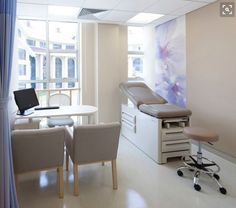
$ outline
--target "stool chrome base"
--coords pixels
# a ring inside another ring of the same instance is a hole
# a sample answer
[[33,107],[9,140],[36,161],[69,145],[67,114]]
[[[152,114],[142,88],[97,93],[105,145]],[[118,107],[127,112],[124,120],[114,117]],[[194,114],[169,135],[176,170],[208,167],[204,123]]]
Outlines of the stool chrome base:
[[223,194],[226,194],[227,192],[226,190],[219,182],[220,177],[219,176],[217,173],[220,171],[220,167],[213,161],[211,161],[204,157],[202,157],[202,155],[201,151],[198,151],[197,155],[190,155],[188,161],[184,156],[183,160],[184,166],[181,167],[177,169],[177,173],[179,176],[183,176],[183,174],[182,170],[187,169],[190,171],[194,172],[194,177],[193,179],[194,187],[196,191],[200,191],[201,190],[201,186],[199,184],[199,178],[201,174],[206,174],[210,177],[216,182],[219,187],[219,191]]

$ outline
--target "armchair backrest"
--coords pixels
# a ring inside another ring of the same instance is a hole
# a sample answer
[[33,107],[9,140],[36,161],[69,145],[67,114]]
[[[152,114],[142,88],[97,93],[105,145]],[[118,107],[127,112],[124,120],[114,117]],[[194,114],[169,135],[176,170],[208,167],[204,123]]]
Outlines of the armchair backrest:
[[49,105],[51,106],[56,105],[63,106],[67,106],[71,104],[70,102],[70,98],[69,96],[65,94],[61,94],[57,93],[58,94],[54,94],[49,97]]
[[118,146],[120,133],[120,124],[117,122],[114,123],[104,124],[89,125],[77,126],[74,127],[73,140],[73,161],[79,164],[96,162],[112,160],[116,159],[117,155]]
[[47,169],[55,167],[63,166],[64,155],[64,151],[65,127],[59,127],[57,128],[44,129],[24,130],[16,130],[12,131],[12,149],[13,155],[14,169],[15,173],[21,173],[30,171]]

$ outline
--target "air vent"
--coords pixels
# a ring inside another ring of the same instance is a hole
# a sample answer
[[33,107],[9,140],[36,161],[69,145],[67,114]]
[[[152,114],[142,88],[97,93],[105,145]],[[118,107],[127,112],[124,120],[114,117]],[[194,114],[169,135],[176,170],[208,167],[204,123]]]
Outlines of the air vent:
[[78,16],[79,17],[90,15],[91,15],[98,13],[105,12],[108,10],[95,9],[83,8],[80,12]]

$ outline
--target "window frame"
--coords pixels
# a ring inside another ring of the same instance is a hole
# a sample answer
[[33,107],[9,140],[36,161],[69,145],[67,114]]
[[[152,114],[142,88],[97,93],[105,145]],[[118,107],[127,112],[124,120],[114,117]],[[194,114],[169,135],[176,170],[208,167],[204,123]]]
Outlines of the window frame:
[[[133,50],[129,50],[129,41],[128,42],[128,54],[127,59],[129,62],[129,58],[130,56],[133,57],[131,56],[135,57],[133,56],[141,57],[143,60],[143,64],[144,62],[144,54],[145,56],[144,51],[145,50],[141,51]],[[143,69],[142,74],[141,72],[138,76],[136,75],[131,75],[130,77],[130,73],[129,64],[128,62],[128,78],[133,78],[142,76],[141,77],[145,76],[144,75],[144,63],[143,65]],[[133,26],[127,26],[130,27],[135,27]],[[128,30],[129,32],[129,27]],[[137,27],[139,27],[138,25]],[[129,40],[129,36],[128,39]]]
[[[55,84],[55,89],[59,89],[61,88],[56,88],[56,83],[60,82],[63,83],[68,83],[73,82],[78,83],[78,88],[80,88],[80,64],[79,66],[80,60],[80,46],[79,48],[80,42],[80,23],[77,21],[72,21],[56,19],[39,19],[23,17],[17,17],[17,21],[22,21],[20,20],[28,21],[26,20],[33,21],[40,21],[45,22],[46,39],[39,42],[45,41],[46,43],[46,49],[45,53],[46,59],[46,67],[47,75],[45,81],[44,79],[26,80],[18,80],[18,84],[21,85],[25,84],[42,83],[44,87],[45,83],[48,89],[50,85],[51,84]],[[75,23],[76,25],[75,44],[75,48],[73,49],[50,49],[49,44],[50,44],[49,37],[49,23],[51,22],[71,23]],[[51,77],[51,71],[52,71],[50,63],[51,61],[51,53],[63,54],[64,53],[75,54],[75,78],[63,77],[59,80],[55,78]]]

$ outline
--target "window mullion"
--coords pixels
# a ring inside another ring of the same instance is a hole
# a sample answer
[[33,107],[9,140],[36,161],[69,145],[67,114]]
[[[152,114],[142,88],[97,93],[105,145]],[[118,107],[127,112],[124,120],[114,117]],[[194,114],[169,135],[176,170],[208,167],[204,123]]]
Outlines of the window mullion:
[[51,73],[50,69],[51,71],[50,66],[50,62],[49,47],[49,22],[50,21],[46,20],[46,45],[47,43],[46,52],[46,61],[47,59],[46,63],[47,77],[47,88],[50,88],[50,73],[51,75],[50,71]]
[[75,68],[76,74],[75,72],[75,77],[77,77],[78,85],[79,89],[80,88],[80,84],[79,79],[80,81],[79,73],[80,75],[79,70],[80,68],[79,63],[80,63],[79,59],[80,55],[79,57],[80,53],[80,45],[78,45],[78,43],[81,44],[79,40],[80,30],[80,25],[81,24],[77,23],[77,27],[76,40],[75,46],[76,52]]

